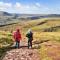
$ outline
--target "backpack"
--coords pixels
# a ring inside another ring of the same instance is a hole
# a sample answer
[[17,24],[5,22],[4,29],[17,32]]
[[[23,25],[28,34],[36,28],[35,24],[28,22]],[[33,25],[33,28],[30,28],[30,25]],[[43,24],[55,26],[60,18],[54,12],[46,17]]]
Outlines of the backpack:
[[26,37],[31,38],[32,38],[33,33],[31,32],[29,33],[28,34],[27,32]]

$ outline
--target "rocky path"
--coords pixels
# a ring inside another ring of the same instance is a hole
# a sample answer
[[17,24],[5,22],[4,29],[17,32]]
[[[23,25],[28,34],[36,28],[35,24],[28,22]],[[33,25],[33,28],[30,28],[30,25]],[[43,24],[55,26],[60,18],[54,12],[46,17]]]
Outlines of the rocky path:
[[3,60],[40,60],[38,52],[36,49],[29,49],[26,47],[22,47],[18,49],[13,49],[9,51],[7,51],[5,57],[4,56]]
[[38,53],[36,49],[31,49],[21,48],[19,49],[14,49],[10,51],[8,51],[3,59],[4,60],[40,60],[39,57]]

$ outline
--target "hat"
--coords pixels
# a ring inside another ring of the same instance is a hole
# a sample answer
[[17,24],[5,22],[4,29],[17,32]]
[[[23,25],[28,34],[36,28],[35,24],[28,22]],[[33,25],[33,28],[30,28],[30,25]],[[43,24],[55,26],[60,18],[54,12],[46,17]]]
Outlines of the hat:
[[17,29],[18,33],[20,30],[21,29]]

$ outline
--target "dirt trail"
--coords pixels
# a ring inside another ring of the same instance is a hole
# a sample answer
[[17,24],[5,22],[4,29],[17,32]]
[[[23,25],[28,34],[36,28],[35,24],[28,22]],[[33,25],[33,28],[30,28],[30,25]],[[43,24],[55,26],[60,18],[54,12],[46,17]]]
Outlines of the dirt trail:
[[[9,51],[7,51],[5,57],[4,56],[3,60],[40,60],[39,55],[37,49],[29,49],[26,47],[22,47],[18,49],[13,49]],[[23,42],[22,44],[24,44]],[[25,43],[25,45],[26,45],[26,44]]]

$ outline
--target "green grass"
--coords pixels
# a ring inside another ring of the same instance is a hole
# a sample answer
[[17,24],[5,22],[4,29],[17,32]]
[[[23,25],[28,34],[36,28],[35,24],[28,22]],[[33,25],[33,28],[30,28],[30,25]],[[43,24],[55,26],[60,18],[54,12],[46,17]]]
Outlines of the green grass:
[[0,31],[0,60],[1,60],[3,56],[4,56],[6,51],[10,50],[10,47],[13,43],[12,37],[11,33],[7,32]]
[[0,37],[0,44],[1,46],[5,45],[12,44],[12,37],[11,33],[7,32],[3,32],[3,34],[1,30]]
[[[41,60],[55,60],[53,58],[55,58],[56,57],[57,58],[57,56],[59,57],[60,56],[60,53],[59,52],[60,52],[59,46],[60,46],[60,33],[59,32],[35,32],[35,34],[34,34],[34,42],[38,42],[38,44],[37,45],[39,46],[38,51],[40,55]],[[55,57],[53,55],[52,56],[48,55],[48,52],[51,54],[51,53],[53,54],[56,55]],[[35,46],[37,48],[37,46]],[[40,42],[40,43],[39,42]],[[33,47],[34,47],[34,46]],[[59,51],[59,52],[58,52]],[[55,53],[56,53],[56,54]]]
[[47,49],[43,44],[39,50],[41,60],[52,60],[52,58],[47,55],[47,50],[46,52]]

